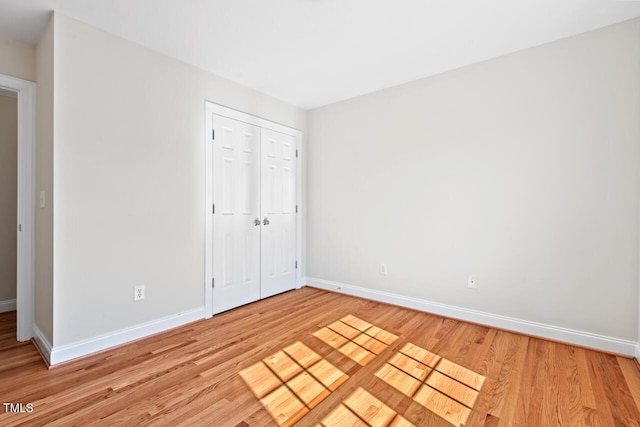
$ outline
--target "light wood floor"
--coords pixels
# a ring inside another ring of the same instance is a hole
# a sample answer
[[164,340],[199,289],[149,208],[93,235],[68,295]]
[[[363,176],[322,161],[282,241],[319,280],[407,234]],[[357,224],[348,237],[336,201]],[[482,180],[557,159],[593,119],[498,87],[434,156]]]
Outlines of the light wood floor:
[[16,344],[10,330],[15,327],[15,313],[0,314],[0,402],[33,403],[33,413],[4,413],[0,406],[0,425],[143,425],[236,426],[303,425],[332,427],[353,425],[480,426],[640,426],[640,371],[634,360],[565,345],[310,288],[303,288],[200,321],[162,334],[48,370],[31,344]]

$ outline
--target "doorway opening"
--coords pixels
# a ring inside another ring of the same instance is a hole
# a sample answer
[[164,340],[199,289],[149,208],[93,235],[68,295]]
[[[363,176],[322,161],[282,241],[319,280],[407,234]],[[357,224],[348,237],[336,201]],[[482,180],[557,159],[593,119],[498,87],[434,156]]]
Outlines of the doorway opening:
[[35,203],[35,83],[5,75],[0,75],[0,122],[5,120],[7,124],[0,124],[0,128],[8,128],[6,137],[0,136],[0,158],[7,161],[7,171],[2,165],[2,184],[0,184],[0,198],[5,197],[0,203],[4,204],[8,201],[10,206],[0,210],[0,264],[4,272],[0,278],[0,314],[15,311],[15,340],[20,341],[28,341],[33,335],[33,327],[34,251]]
[[17,94],[14,92],[0,89],[0,349],[10,347],[17,342],[16,314],[17,300],[17,240],[15,236],[15,225],[18,221],[17,214],[17,133],[18,118]]

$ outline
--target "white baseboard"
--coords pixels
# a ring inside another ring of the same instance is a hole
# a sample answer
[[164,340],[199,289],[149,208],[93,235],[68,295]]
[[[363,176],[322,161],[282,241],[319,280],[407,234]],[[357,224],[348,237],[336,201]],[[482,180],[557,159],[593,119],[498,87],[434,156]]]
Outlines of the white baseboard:
[[640,344],[636,342],[550,325],[459,307],[401,295],[311,277],[307,277],[305,283],[309,286],[391,304],[448,317],[539,337],[547,339],[629,356],[636,357],[640,362]]
[[51,366],[51,351],[52,347],[51,344],[42,332],[35,323],[32,326],[33,333],[33,337],[39,350],[46,361]]
[[98,336],[65,345],[57,346],[50,348],[50,357],[49,361],[51,366],[97,352],[132,341],[139,339],[205,318],[205,308],[201,307],[195,309],[158,319],[134,326]]
[[17,300],[15,299],[11,299],[13,300],[8,300],[0,301],[0,313],[2,313],[11,311],[15,311],[17,306]]

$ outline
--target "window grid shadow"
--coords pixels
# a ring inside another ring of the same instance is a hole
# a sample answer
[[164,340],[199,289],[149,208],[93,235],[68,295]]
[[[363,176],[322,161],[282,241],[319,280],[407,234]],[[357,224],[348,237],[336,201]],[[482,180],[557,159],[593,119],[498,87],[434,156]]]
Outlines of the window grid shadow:
[[[279,425],[284,426],[292,425],[324,399],[340,385],[349,378],[348,376],[305,345],[300,342],[297,342],[269,356],[240,372],[240,376]],[[308,399],[301,395],[301,391],[292,386],[292,382],[303,375],[308,375],[317,386],[316,390],[312,391]],[[263,392],[257,387],[262,385],[261,380],[256,381],[254,375],[255,371],[265,371],[271,374],[277,381],[272,384]],[[291,374],[287,375],[276,369],[268,362],[278,357],[280,352],[287,357],[289,366],[285,368]],[[295,403],[284,404],[284,409],[280,407],[282,402],[276,403],[279,396],[273,395],[281,392],[283,386],[289,394],[285,399],[295,398]],[[323,378],[314,372],[316,367],[322,364],[331,371],[327,378]],[[292,351],[292,347],[302,348],[303,353],[311,357],[310,361],[305,363]],[[336,379],[331,380],[337,373],[341,374]]]
[[338,351],[345,356],[349,358],[362,366],[366,365],[398,338],[397,336],[352,315],[348,315],[337,321],[322,328],[313,334],[317,338]]
[[[400,351],[392,356],[374,375],[427,409],[454,425],[458,426],[465,423],[473,408],[485,379],[485,377],[415,345],[408,342]],[[403,357],[410,360],[408,364],[398,363]],[[416,370],[425,372],[424,376],[415,374]],[[414,366],[414,371],[408,368]]]

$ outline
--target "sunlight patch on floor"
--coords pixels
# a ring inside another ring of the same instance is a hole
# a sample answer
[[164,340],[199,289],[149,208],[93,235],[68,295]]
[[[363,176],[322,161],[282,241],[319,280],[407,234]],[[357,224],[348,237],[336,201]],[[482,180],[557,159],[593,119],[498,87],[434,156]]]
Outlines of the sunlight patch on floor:
[[[244,381],[277,423],[281,426],[289,426],[295,423],[350,377],[301,342],[297,342],[242,370],[239,374]],[[323,342],[362,366],[368,363],[399,337],[352,315],[348,315],[312,334]]]
[[417,346],[408,342],[400,351],[392,356],[374,375],[380,379],[455,426],[460,426],[465,424],[476,402],[485,377]]
[[[349,376],[299,341],[274,353],[240,372],[240,376],[276,422],[281,426],[291,426],[297,422],[347,380]],[[456,427],[465,425],[476,402],[485,377],[412,343],[407,343],[393,355],[373,374],[379,379]],[[312,334],[324,343],[364,367],[397,340],[398,336],[349,314]],[[387,427],[392,426],[414,426],[411,422],[363,388],[359,387],[330,412],[319,425],[326,427],[343,426]]]
[[392,427],[406,427],[415,426],[368,392],[362,388],[358,388],[337,407],[322,420],[321,426],[326,427],[344,426],[345,427]]
[[313,334],[317,338],[338,351],[344,355],[362,366],[367,364],[383,351],[399,337],[352,315],[347,315],[341,319],[321,329]]
[[244,381],[277,423],[281,426],[289,426],[294,424],[340,385],[347,380],[348,376],[305,345],[299,341],[242,370],[239,374]]

